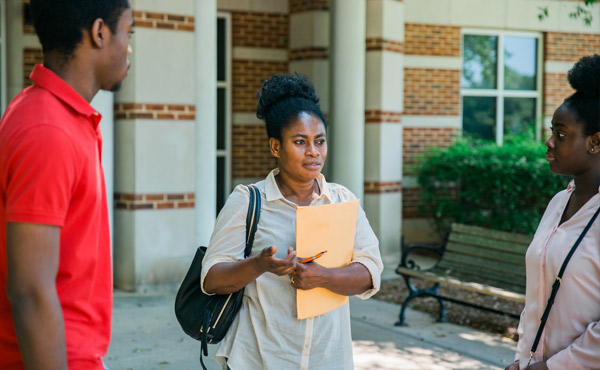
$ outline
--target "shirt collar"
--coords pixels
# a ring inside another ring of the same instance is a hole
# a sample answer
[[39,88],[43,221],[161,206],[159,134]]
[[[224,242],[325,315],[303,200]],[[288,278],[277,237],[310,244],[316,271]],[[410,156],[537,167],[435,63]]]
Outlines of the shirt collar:
[[52,71],[40,64],[36,64],[29,78],[38,86],[48,91],[74,110],[80,114],[90,118],[96,127],[102,117],[76,90]]
[[[571,180],[568,185],[567,188],[567,190],[569,193],[574,192],[576,187],[575,184],[574,180]],[[600,194],[600,188],[599,186],[598,191]]]
[[[266,179],[265,187],[266,199],[268,201],[272,201],[284,198],[279,189],[276,182],[275,177],[279,172],[279,168],[276,168],[270,172]],[[320,174],[318,178],[316,179],[321,192],[320,196],[326,198],[331,203],[331,198],[330,189],[328,183],[327,183],[323,174]]]

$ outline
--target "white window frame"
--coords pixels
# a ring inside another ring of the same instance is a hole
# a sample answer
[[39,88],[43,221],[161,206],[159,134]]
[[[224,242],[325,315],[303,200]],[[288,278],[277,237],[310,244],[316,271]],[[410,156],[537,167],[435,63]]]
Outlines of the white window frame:
[[225,158],[225,167],[224,171],[225,175],[224,184],[224,194],[229,194],[231,191],[231,170],[232,153],[231,146],[232,106],[232,53],[231,13],[223,12],[217,12],[217,17],[225,20],[226,55],[225,62],[225,81],[217,81],[217,89],[221,88],[225,88],[225,97],[226,101],[225,108],[225,149],[217,149],[217,158],[221,157]]
[[[461,30],[461,80],[464,69],[464,44],[463,40],[465,35],[483,36],[498,36],[496,85],[496,89],[478,89],[460,88],[461,102],[461,126],[463,121],[463,111],[462,107],[463,97],[496,97],[496,144],[502,145],[504,137],[504,98],[536,98],[536,111],[535,115],[536,119],[535,128],[536,139],[540,141],[541,135],[543,118],[542,111],[543,63],[543,45],[544,41],[542,33],[536,32],[496,30],[474,29],[465,28]],[[504,36],[537,38],[536,87],[536,91],[510,90],[504,90]]]

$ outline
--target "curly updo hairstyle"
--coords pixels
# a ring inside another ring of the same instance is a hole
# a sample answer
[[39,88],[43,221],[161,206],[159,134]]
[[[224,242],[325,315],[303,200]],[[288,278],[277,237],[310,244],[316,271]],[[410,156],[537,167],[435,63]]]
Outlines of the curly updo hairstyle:
[[281,140],[281,135],[283,128],[292,123],[302,113],[310,114],[320,119],[327,130],[327,125],[323,114],[318,104],[319,99],[312,84],[305,76],[296,73],[294,74],[281,74],[275,75],[264,81],[261,88],[257,92],[257,117],[265,122],[268,137]]
[[584,132],[588,136],[600,131],[600,55],[595,55],[583,57],[578,61],[568,73],[568,80],[571,86],[576,92],[566,99],[564,104],[574,111],[579,121],[584,123]]

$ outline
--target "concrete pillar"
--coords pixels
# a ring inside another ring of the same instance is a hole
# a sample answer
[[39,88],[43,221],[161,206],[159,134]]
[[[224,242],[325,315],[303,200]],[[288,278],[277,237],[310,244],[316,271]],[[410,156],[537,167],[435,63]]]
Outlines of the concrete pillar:
[[365,44],[366,0],[331,0],[331,7],[331,93],[330,100],[331,122],[331,130],[330,165],[332,165],[333,180],[349,188],[357,197],[362,198],[364,185],[364,160],[365,132],[364,122],[365,90]]
[[[196,246],[195,228],[199,223],[195,221],[196,147],[196,82],[194,72],[197,67],[201,69],[205,58],[215,59],[215,53],[205,53],[200,59],[195,56],[195,27],[204,27],[207,22],[215,23],[216,9],[210,13],[202,9],[197,12],[202,15],[195,19],[195,1],[159,2],[152,0],[137,0],[132,3],[137,31],[130,41],[133,51],[130,57],[131,67],[122,87],[115,95],[114,116],[115,175],[114,180],[114,282],[116,287],[127,290],[142,291],[166,288],[171,289],[179,285],[188,267]],[[201,104],[198,109],[203,117],[202,128],[214,125],[214,118],[209,117],[211,109]],[[203,160],[212,163],[216,158],[201,155]],[[212,183],[211,173],[207,173],[206,181]],[[214,219],[214,206],[211,206],[211,221]],[[200,7],[207,5],[207,1],[198,1]],[[214,109],[214,103],[207,103],[210,108]],[[208,29],[214,35],[214,26]]]
[[365,200],[364,205],[367,216],[379,240],[382,257],[388,271],[393,272],[393,268],[399,263],[402,225],[402,188],[403,130],[402,123],[404,84],[404,4],[396,0],[369,0],[367,5],[366,48],[366,97],[365,102],[366,140],[365,163]]
[[104,173],[107,197],[108,207],[109,221],[111,240],[111,249],[113,245],[112,239],[114,227],[114,215],[114,128],[114,93],[100,90],[96,95],[90,104],[102,115],[101,126],[103,136],[102,155],[102,165]]
[[195,203],[195,240],[197,245],[207,245],[214,226],[216,205],[216,140],[217,136],[216,97],[216,40],[217,0],[195,0],[195,37],[194,42],[195,58],[195,104],[196,108],[195,129]]

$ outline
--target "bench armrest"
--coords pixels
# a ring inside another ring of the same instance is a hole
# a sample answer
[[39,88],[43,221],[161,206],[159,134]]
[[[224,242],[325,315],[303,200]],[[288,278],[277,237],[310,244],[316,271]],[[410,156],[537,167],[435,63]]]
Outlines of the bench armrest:
[[[444,252],[444,248],[439,246],[435,246],[422,244],[411,244],[406,247],[402,252],[401,261],[398,268],[406,268],[420,270],[423,268],[410,257],[411,253],[418,252],[425,252],[428,254],[433,254],[437,256],[437,260],[431,268],[436,266],[439,262]],[[400,274],[398,270],[396,270],[396,273]]]

